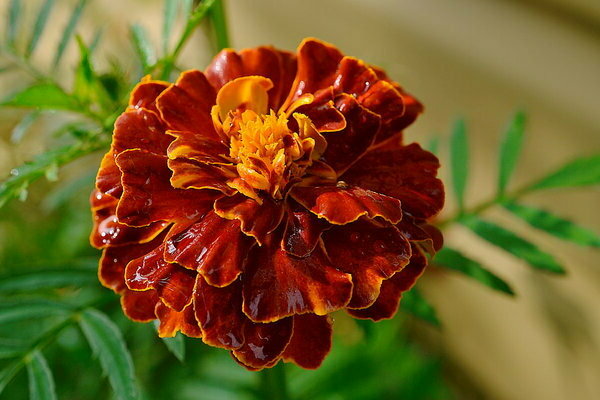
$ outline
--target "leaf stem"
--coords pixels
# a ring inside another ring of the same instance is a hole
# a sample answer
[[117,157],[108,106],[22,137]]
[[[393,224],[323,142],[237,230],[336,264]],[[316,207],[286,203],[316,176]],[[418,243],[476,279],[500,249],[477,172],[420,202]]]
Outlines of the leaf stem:
[[224,8],[224,0],[217,0],[214,4],[210,11],[210,18],[213,25],[216,37],[216,41],[217,51],[230,47],[230,42],[227,24],[227,21]]
[[287,388],[287,384],[285,370],[284,364],[280,363],[272,368],[265,369],[259,373],[260,383],[260,392],[262,396],[261,398],[265,400],[288,400],[290,399]]

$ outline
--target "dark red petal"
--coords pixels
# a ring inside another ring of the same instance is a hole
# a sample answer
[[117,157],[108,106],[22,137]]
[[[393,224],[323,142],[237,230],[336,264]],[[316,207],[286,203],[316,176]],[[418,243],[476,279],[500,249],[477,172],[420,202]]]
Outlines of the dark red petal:
[[155,309],[158,302],[160,302],[156,291],[152,290],[141,292],[133,291],[126,288],[121,298],[121,304],[123,311],[127,317],[136,322],[148,322],[156,319]]
[[197,280],[194,295],[194,306],[196,318],[199,323],[202,330],[203,340],[206,344],[231,350],[238,349],[244,344],[244,325],[248,319],[241,311],[242,306],[241,287],[241,283],[237,281],[225,287],[219,288],[209,285],[201,276]]
[[129,150],[122,153],[117,157],[116,161],[123,174],[122,181],[124,191],[117,208],[117,216],[120,222],[132,226],[143,226],[158,221],[171,221],[192,220],[207,211],[214,200],[215,192],[204,190],[190,190],[175,189],[170,185],[171,171],[167,166],[167,157],[157,155],[140,150]]
[[352,283],[350,275],[341,272],[334,268],[321,248],[317,247],[307,258],[297,258],[290,255],[280,248],[281,235],[271,235],[262,247],[254,247],[250,252],[242,279],[243,285],[244,313],[252,320],[256,322],[272,322],[291,315],[311,312],[320,315],[324,315],[346,306],[351,296],[352,288]]
[[229,148],[222,143],[215,141],[192,132],[169,131],[169,135],[174,136],[176,139],[172,142],[168,148],[167,153],[170,159],[185,158],[204,163],[231,163],[231,161],[227,156],[229,153]]
[[174,337],[179,330],[185,335],[191,337],[200,338],[202,334],[194,315],[193,306],[190,304],[181,311],[176,311],[159,301],[155,310],[156,315],[160,322],[158,329],[158,333],[160,337]]
[[[335,132],[345,128],[346,124],[344,116],[336,107],[334,103],[335,96],[332,87],[320,90],[314,94],[314,99],[311,103],[297,107],[294,111],[305,115],[309,117],[312,123],[319,132]],[[290,128],[295,131],[298,127],[294,125],[295,121],[291,121]]]
[[241,57],[234,51],[230,49],[224,49],[214,57],[212,61],[205,70],[205,74],[208,80],[217,91],[228,82],[244,75],[243,72],[243,67]]
[[333,328],[331,319],[327,316],[318,316],[313,314],[294,315],[294,324],[292,338],[283,355],[283,360],[293,362],[302,367],[308,369],[317,369],[331,349]]
[[352,275],[353,289],[353,296],[347,308],[366,308],[373,304],[379,295],[380,289],[383,281],[390,278],[408,264],[411,254],[411,246],[407,239],[393,226],[379,227],[368,221],[358,221],[347,225],[336,226],[324,234],[323,238],[327,252],[334,265],[342,271]]
[[336,98],[335,105],[338,110],[342,113],[346,121],[346,125],[344,129],[338,132],[326,134],[327,148],[322,158],[325,162],[331,166],[340,174],[353,163],[371,147],[379,130],[381,122],[379,115],[375,114],[359,104],[354,97],[346,94],[341,94]]
[[381,142],[400,132],[399,124],[405,112],[405,103],[403,98],[399,91],[390,83],[385,81],[380,80],[374,84],[363,94],[358,97],[358,101],[365,107],[381,116],[382,120],[382,124],[381,129],[376,139],[377,143]]
[[142,80],[142,82],[138,83],[131,93],[129,102],[129,106],[134,109],[143,108],[156,112],[158,112],[155,102],[157,97],[170,85],[167,82]]
[[[199,221],[171,236],[167,239],[164,255],[166,261],[179,263],[187,268],[196,270],[201,273],[210,285],[221,287],[231,284],[242,271],[243,264],[249,250],[256,242],[241,232],[239,220],[229,220],[222,218],[211,211]],[[177,225],[173,229],[178,230]]]
[[345,182],[394,197],[401,200],[403,210],[417,218],[426,219],[438,213],[444,205],[444,190],[443,183],[436,177],[439,166],[439,160],[431,153],[424,150],[416,143],[404,146],[398,142],[386,144],[369,152],[355,164],[341,177]]
[[244,365],[254,368],[262,368],[272,366],[281,356],[290,341],[293,329],[293,318],[286,318],[284,319],[270,323],[253,323],[248,320],[244,327],[245,344],[240,348],[232,352],[235,358]]
[[323,219],[318,218],[315,214],[309,212],[294,201],[290,201],[292,207],[287,210],[287,223],[282,243],[282,248],[288,253],[300,257],[304,257],[310,254],[314,250],[318,243],[322,233],[331,226],[328,222]]
[[355,221],[362,216],[366,216],[370,218],[382,217],[392,223],[398,223],[402,217],[402,212],[400,201],[394,198],[355,186],[340,185],[336,186],[294,187],[290,193],[293,198],[309,210],[319,216],[334,224],[342,225]]
[[121,183],[121,172],[115,162],[115,154],[111,148],[103,157],[96,179],[96,188],[101,192],[111,196],[117,199],[121,197],[123,190]]
[[305,39],[300,45],[297,52],[298,56],[298,70],[288,98],[284,104],[288,105],[294,100],[306,93],[314,93],[321,89],[328,87],[333,83],[334,77],[339,63],[343,56],[341,52],[332,45],[315,39]]
[[127,285],[131,290],[142,291],[155,289],[164,303],[175,310],[180,311],[192,301],[192,293],[197,273],[193,271],[184,268],[176,264],[166,262],[163,258],[164,249],[165,245],[163,244],[151,252],[130,262],[125,269],[125,280]]
[[338,93],[346,93],[354,97],[358,97],[364,93],[379,80],[379,78],[373,69],[368,66],[362,61],[353,57],[345,56],[339,64],[334,83],[334,90]]
[[223,197],[215,201],[214,208],[217,214],[223,218],[232,220],[237,218],[241,223],[241,228],[244,233],[253,237],[257,240],[259,244],[264,242],[268,234],[274,231],[279,225],[282,220],[284,210],[281,203],[267,196],[262,197],[263,203],[261,204],[254,200],[239,193],[230,197]]
[[165,133],[165,128],[156,113],[145,109],[130,109],[120,115],[115,123],[112,146],[115,155],[129,149],[141,149],[153,153],[165,156],[167,148],[173,137]]
[[174,173],[170,179],[171,184],[174,188],[183,189],[214,189],[230,196],[236,193],[236,190],[227,185],[227,182],[234,179],[238,176],[234,166],[226,165],[219,165],[207,164],[183,158],[168,159],[168,167]]
[[371,319],[375,321],[392,318],[396,312],[403,292],[409,290],[415,283],[418,278],[423,272],[427,264],[427,259],[417,247],[413,245],[411,259],[409,264],[405,268],[398,272],[391,278],[383,282],[379,296],[375,303],[368,308],[356,310],[352,309],[348,309],[348,313],[356,318],[367,319]]

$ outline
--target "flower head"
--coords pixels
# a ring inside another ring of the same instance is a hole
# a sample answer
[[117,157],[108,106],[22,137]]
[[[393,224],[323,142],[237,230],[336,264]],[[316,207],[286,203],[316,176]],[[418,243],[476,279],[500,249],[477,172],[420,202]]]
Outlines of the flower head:
[[172,337],[177,331],[231,351],[234,359],[249,369],[269,368],[282,359],[309,369],[318,367],[331,347],[332,319],[327,315],[343,308],[353,317],[377,320],[393,317],[403,291],[409,290],[428,263],[423,251],[433,252],[440,244],[439,236],[426,221],[440,211],[444,200],[443,184],[436,178],[438,159],[417,144],[404,145],[401,131],[413,122],[423,107],[380,69],[343,55],[333,46],[314,39],[306,39],[295,54],[265,47],[219,53],[204,73],[196,70],[183,72],[175,84],[145,78],[132,92],[128,109],[116,121],[111,149],[102,160],[91,202],[95,223],[91,238],[92,245],[104,249],[98,273],[102,284],[120,294],[125,315],[136,321],[160,320],[159,335]]

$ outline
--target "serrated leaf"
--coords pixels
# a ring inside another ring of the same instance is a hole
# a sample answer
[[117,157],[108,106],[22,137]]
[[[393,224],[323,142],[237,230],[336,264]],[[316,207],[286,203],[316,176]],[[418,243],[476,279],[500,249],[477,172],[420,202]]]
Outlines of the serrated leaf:
[[21,120],[13,129],[11,133],[11,143],[19,143],[22,139],[28,130],[31,126],[40,116],[42,114],[40,110],[34,110],[21,119]]
[[69,42],[80,19],[84,9],[87,3],[87,0],[79,0],[72,12],[70,17],[64,29],[54,57],[53,64],[54,68],[56,68],[60,62],[67,46]]
[[468,175],[469,159],[468,141],[466,131],[465,121],[460,119],[455,122],[450,140],[450,161],[452,181],[455,196],[460,210],[464,210],[464,194]]
[[470,214],[459,221],[466,226],[479,236],[492,244],[499,247],[521,259],[525,260],[528,264],[537,269],[559,274],[564,274],[566,270],[555,260],[553,256],[543,251],[532,243],[518,236],[514,233],[502,227],[490,222],[481,219]]
[[[169,351],[181,362],[185,361],[185,341],[184,337],[181,333],[177,333],[175,337],[165,337],[161,339],[164,343]],[[155,330],[159,326],[157,321],[154,322]]]
[[588,157],[580,158],[570,162],[559,169],[543,178],[528,188],[528,190],[536,190],[554,188],[569,187],[586,186],[600,184],[600,154]]
[[465,256],[458,251],[448,247],[445,247],[435,255],[434,262],[435,264],[460,272],[469,277],[495,290],[497,290],[510,295],[514,295],[514,292],[506,282],[485,268],[479,263]]
[[21,11],[21,0],[11,0],[8,7],[7,19],[6,44],[10,47],[14,48],[17,36],[20,19]]
[[1,325],[34,318],[42,318],[69,313],[72,309],[70,306],[63,303],[55,302],[44,300],[24,300],[22,301],[13,301],[11,302],[3,301],[0,307],[0,323]]
[[55,391],[55,383],[50,369],[47,362],[42,353],[37,350],[31,354],[31,358],[27,364],[30,400],[55,400],[57,397]]
[[34,271],[23,274],[11,274],[0,278],[0,294],[22,291],[28,292],[66,287],[71,286],[79,287],[85,285],[93,285],[97,283],[96,268],[65,269],[51,270]]
[[172,30],[173,26],[177,13],[178,0],[165,0],[164,13],[163,27],[162,34],[162,44],[163,54],[167,56],[169,49],[169,44]]
[[130,31],[133,43],[137,54],[143,69],[145,71],[152,65],[156,62],[156,57],[152,46],[148,38],[146,31],[140,24],[135,24],[130,27]]
[[77,103],[66,93],[59,87],[52,83],[41,83],[26,88],[22,91],[15,94],[0,104],[0,106],[22,107],[57,110],[78,110]]
[[54,5],[55,0],[46,0],[41,6],[36,19],[34,26],[33,32],[26,50],[25,55],[27,58],[33,53],[37,46],[39,40],[44,30],[48,20],[50,14]]
[[498,186],[498,191],[500,195],[504,194],[506,188],[511,176],[514,171],[521,149],[523,141],[526,118],[525,114],[522,110],[516,113],[507,129],[502,142],[500,150]]
[[124,341],[120,331],[116,326],[106,315],[95,309],[88,309],[83,312],[81,317],[80,324],[82,330],[94,353],[99,359],[101,365],[104,372],[107,376],[117,398],[121,400],[130,400],[139,399],[139,393],[134,371],[133,363],[129,352]]
[[592,231],[582,227],[570,221],[564,219],[544,210],[515,203],[508,203],[503,206],[515,215],[522,219],[532,226],[559,238],[566,240],[585,246],[600,247],[600,235]]
[[402,294],[402,298],[400,304],[401,308],[405,311],[437,327],[441,326],[435,310],[422,295],[416,287],[413,287],[412,289]]

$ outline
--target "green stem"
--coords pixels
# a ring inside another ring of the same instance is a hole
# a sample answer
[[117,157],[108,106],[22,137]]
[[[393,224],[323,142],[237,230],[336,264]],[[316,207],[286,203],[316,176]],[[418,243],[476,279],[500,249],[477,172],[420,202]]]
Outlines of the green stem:
[[286,378],[284,366],[281,362],[279,364],[272,368],[265,369],[259,373],[260,381],[260,391],[262,396],[261,398],[265,400],[289,400],[290,398],[288,394]]
[[224,0],[216,0],[216,1],[210,11],[210,18],[215,32],[216,38],[217,51],[230,47],[230,43],[226,17],[224,7]]

